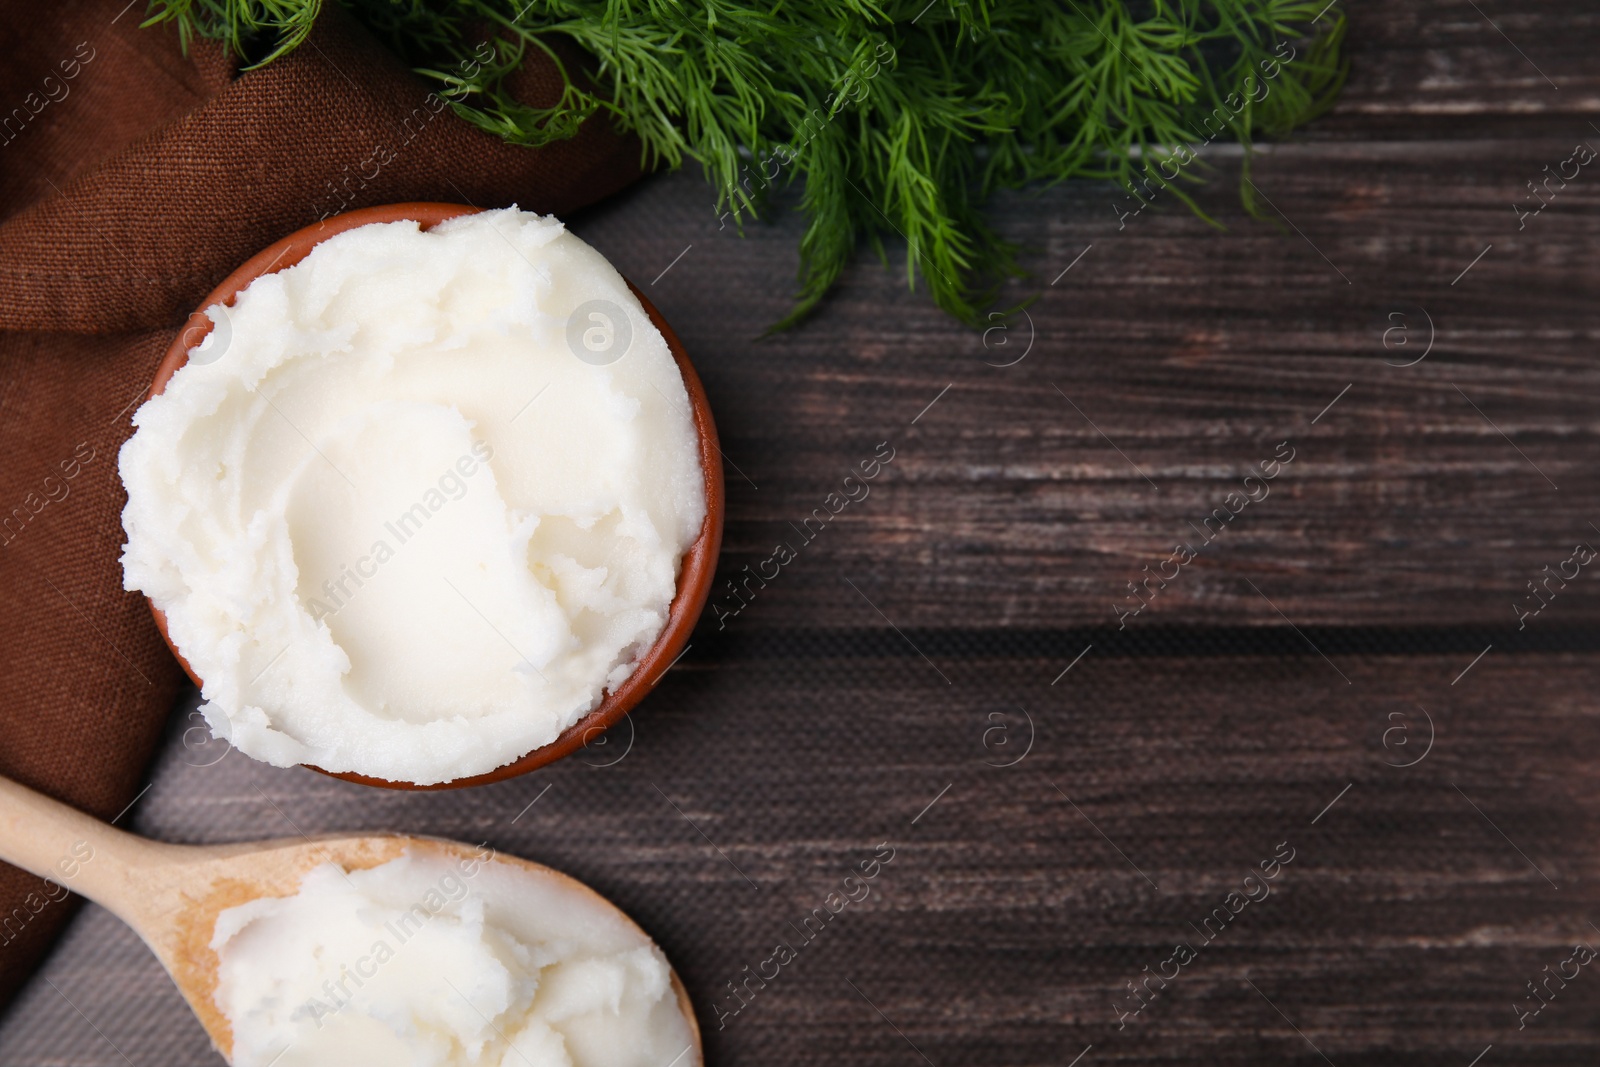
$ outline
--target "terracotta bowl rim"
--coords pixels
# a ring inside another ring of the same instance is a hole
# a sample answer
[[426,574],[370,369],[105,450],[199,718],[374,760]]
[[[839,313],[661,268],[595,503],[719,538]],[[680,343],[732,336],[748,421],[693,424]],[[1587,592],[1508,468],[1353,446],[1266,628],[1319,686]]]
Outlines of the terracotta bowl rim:
[[[428,785],[371,777],[352,772],[330,772],[306,763],[311,770],[347,781],[393,789],[426,791],[461,788],[506,780],[541,768],[585,746],[627,715],[658,683],[683,651],[709,597],[721,544],[724,513],[724,484],[717,433],[706,393],[679,338],[639,288],[626,282],[673,354],[689,396],[705,485],[706,515],[701,531],[682,557],[677,590],[669,609],[668,620],[651,648],[635,662],[634,671],[614,690],[606,690],[599,704],[549,743],[486,773]],[[290,234],[250,258],[210,292],[180,330],[158,367],[148,396],[160,395],[175,372],[187,362],[187,352],[201,342],[214,326],[203,310],[217,303],[230,307],[239,292],[260,276],[295,265],[324,239],[363,225],[410,220],[427,229],[449,219],[485,210],[473,206],[433,202],[413,202],[365,208],[333,216]],[[146,601],[164,642],[195,685],[203,684],[170,638],[164,613],[147,596]]]

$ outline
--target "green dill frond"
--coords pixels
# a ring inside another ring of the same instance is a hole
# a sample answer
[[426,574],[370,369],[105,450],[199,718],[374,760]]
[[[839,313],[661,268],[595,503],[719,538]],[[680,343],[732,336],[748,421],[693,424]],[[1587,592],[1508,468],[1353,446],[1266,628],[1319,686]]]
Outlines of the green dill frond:
[[[804,224],[795,307],[774,329],[799,322],[828,292],[864,241],[880,253],[902,242],[906,280],[964,322],[980,325],[1001,281],[1017,272],[1014,252],[984,223],[983,204],[997,190],[1075,178],[1107,179],[1140,202],[1167,195],[1203,216],[1188,190],[1206,177],[1199,150],[1220,137],[1246,145],[1241,197],[1247,210],[1264,218],[1248,176],[1254,137],[1281,138],[1330,107],[1349,71],[1340,51],[1347,22],[1323,0],[481,0],[338,0],[414,69],[431,80],[460,117],[515,144],[538,145],[568,137],[599,111],[640,139],[646,167],[698,163],[712,187],[716,209],[739,225],[762,212],[773,189],[798,182]],[[173,23],[185,44],[196,34],[221,40],[241,55],[269,62],[303,42],[322,0],[151,0],[147,24]],[[558,37],[578,46],[591,60],[582,80],[563,69],[566,90],[553,106],[533,109],[512,99],[506,84],[533,48],[555,58]]]
[[[231,52],[241,57],[260,56],[247,69],[263,66],[298,47],[309,34],[321,9],[322,0],[151,0],[143,27],[171,23],[176,25],[184,52],[194,36],[222,40]],[[262,42],[268,42],[263,55]]]

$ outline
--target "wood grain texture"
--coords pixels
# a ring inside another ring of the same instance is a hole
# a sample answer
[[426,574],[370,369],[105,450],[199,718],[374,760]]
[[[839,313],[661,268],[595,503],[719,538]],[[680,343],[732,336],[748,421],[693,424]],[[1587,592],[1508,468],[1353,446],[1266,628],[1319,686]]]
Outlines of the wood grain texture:
[[[1600,172],[1586,171],[1521,231],[1511,203],[1585,137],[1600,145],[1592,11],[1516,15],[1524,52],[1538,51],[1564,88],[1552,90],[1470,5],[1426,4],[1400,12],[1360,4],[1352,9],[1353,80],[1336,113],[1255,160],[1251,178],[1282,219],[1277,227],[1246,217],[1237,198],[1238,152],[1214,151],[1215,179],[1199,200],[1229,230],[1219,233],[1181,209],[1155,206],[1119,227],[1117,190],[1090,182],[998,201],[1000,231],[1022,245],[1034,279],[1010,295],[1040,294],[1024,319],[985,334],[956,326],[903,286],[903,273],[861,262],[815,320],[788,335],[751,343],[785,309],[795,267],[796,218],[783,212],[739,238],[719,224],[695,174],[658,179],[576,223],[678,323],[713,397],[730,466],[725,578],[765,558],[881,440],[900,455],[867,502],[849,507],[740,621],[740,626],[865,626],[876,617],[843,579],[855,580],[898,626],[945,626],[953,603],[967,626],[1105,625],[1141,568],[1162,561],[1279,441],[1293,441],[1300,457],[1269,500],[1246,511],[1148,616],[1167,624],[1282,621],[1248,579],[1298,624],[1518,623],[1511,603],[1595,530],[1600,379],[1594,360]],[[1575,595],[1558,607],[1567,623],[1600,619],[1600,597]],[[1411,346],[1385,348],[1384,330],[1403,323]],[[1508,123],[1480,123],[1477,113],[1492,106]]]
[[[810,323],[757,343],[793,291],[795,219],[722,232],[697,175],[659,176],[573,223],[657,303],[693,353],[719,419],[731,508],[719,584],[742,580],[784,539],[797,559],[704,619],[684,660],[606,743],[523,779],[460,793],[398,795],[264,766],[203,742],[183,707],[132,828],[168,841],[243,841],[287,832],[400,830],[482,842],[575,874],[617,902],[663,943],[700,1008],[709,1064],[1339,1065],[1593,1064],[1600,981],[1588,967],[1520,1030],[1514,1006],[1581,941],[1597,948],[1600,725],[1593,693],[1600,601],[1585,571],[1519,632],[1513,603],[1580,539],[1600,544],[1600,372],[1596,366],[1600,170],[1588,169],[1520,232],[1511,202],[1582,138],[1600,146],[1600,15],[1583,4],[1349,3],[1353,79],[1335,112],[1254,161],[1251,176],[1282,224],[1251,222],[1238,206],[1239,155],[1213,151],[1217,180],[1198,195],[1225,233],[1169,208],[1117,224],[1117,191],[1093,182],[1000,199],[995,217],[1034,271],[1031,351],[1025,321],[985,335],[955,326],[873,262],[860,263]],[[87,909],[43,976],[0,1024],[0,1064],[215,1064],[202,1035],[144,950],[100,910]],[[1285,440],[1296,459],[1120,633],[1113,605]],[[1296,851],[1264,900],[1247,905],[1137,1017],[1126,984],[1158,966],[1284,842]],[[734,1015],[728,985],[759,965],[883,841],[896,850],[864,901],[846,907]],[[869,490],[808,537],[795,530],[884,441],[896,451]],[[1384,347],[1398,311],[1415,346],[1432,316],[1433,349]]]
[[[1094,1063],[1321,1063],[1306,1038],[1338,1065],[1466,1063],[1491,1042],[1511,1063],[1591,1063],[1600,989],[1586,970],[1520,1033],[1512,1005],[1579,940],[1595,946],[1599,722],[1592,696],[1593,653],[1487,656],[1452,686],[1469,657],[1271,655],[1135,658],[1089,653],[1056,685],[1057,659],[946,655],[947,686],[919,656],[882,647],[728,659],[674,671],[626,735],[525,778],[455,794],[393,794],[265,765],[183,741],[180,717],[133,828],[173,842],[245,840],[268,833],[405,829],[479,843],[565,869],[617,901],[663,944],[699,1005],[711,1063],[918,1063],[907,1038],[935,1064],[1063,1064],[1092,1042]],[[213,1064],[197,1025],[133,936],[92,909],[44,975],[0,1028],[0,1063],[110,1063],[106,1043],[75,1014],[80,1010],[135,1063]],[[885,841],[894,852],[861,902],[847,905],[805,944],[795,928]],[[1197,945],[1198,959],[1120,1031],[1114,1005],[1128,1006],[1127,984],[1169,957],[1179,940]],[[1286,841],[1294,859],[1206,945],[1194,929]],[[740,1009],[726,988],[770,956],[781,939],[799,955]]]

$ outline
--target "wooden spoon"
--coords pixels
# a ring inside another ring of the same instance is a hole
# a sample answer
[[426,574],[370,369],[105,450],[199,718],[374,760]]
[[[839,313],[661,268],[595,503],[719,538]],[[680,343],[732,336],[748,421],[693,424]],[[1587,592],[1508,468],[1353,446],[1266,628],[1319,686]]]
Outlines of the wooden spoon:
[[[447,840],[393,835],[331,836],[209,846],[186,846],[150,841],[114,828],[0,776],[0,859],[65,886],[107,909],[133,929],[160,960],[221,1054],[232,1063],[233,1036],[229,1022],[214,1003],[219,961],[210,944],[219,912],[258,898],[294,896],[305,872],[330,860],[349,870],[370,869],[406,853],[464,860],[480,859],[478,848]],[[701,1036],[687,992],[674,970],[671,982],[693,1037],[692,1054],[677,1062],[685,1067],[703,1064]],[[497,853],[491,862],[510,863],[577,888],[621,916],[622,912],[581,882],[541,865]]]

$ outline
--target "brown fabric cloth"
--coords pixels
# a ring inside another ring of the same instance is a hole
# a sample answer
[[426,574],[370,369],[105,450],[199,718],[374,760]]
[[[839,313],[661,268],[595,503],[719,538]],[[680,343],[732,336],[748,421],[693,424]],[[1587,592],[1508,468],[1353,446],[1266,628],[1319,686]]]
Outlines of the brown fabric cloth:
[[[0,0],[0,599],[0,773],[108,820],[133,800],[181,682],[181,672],[160,641],[142,597],[122,591],[120,512],[125,499],[116,471],[117,450],[131,431],[130,416],[176,330],[209,290],[252,253],[330,211],[403,201],[434,200],[567,213],[617,190],[638,176],[639,146],[593,120],[572,140],[534,149],[508,145],[425,103],[430,88],[331,3],[305,45],[264,69],[238,74],[216,44],[197,41],[186,58],[171,27],[140,29],[143,2],[39,4]],[[0,864],[0,1006],[30,974],[72,910],[61,890]],[[533,52],[516,94],[529,103],[551,103],[560,83],[552,65]]]

